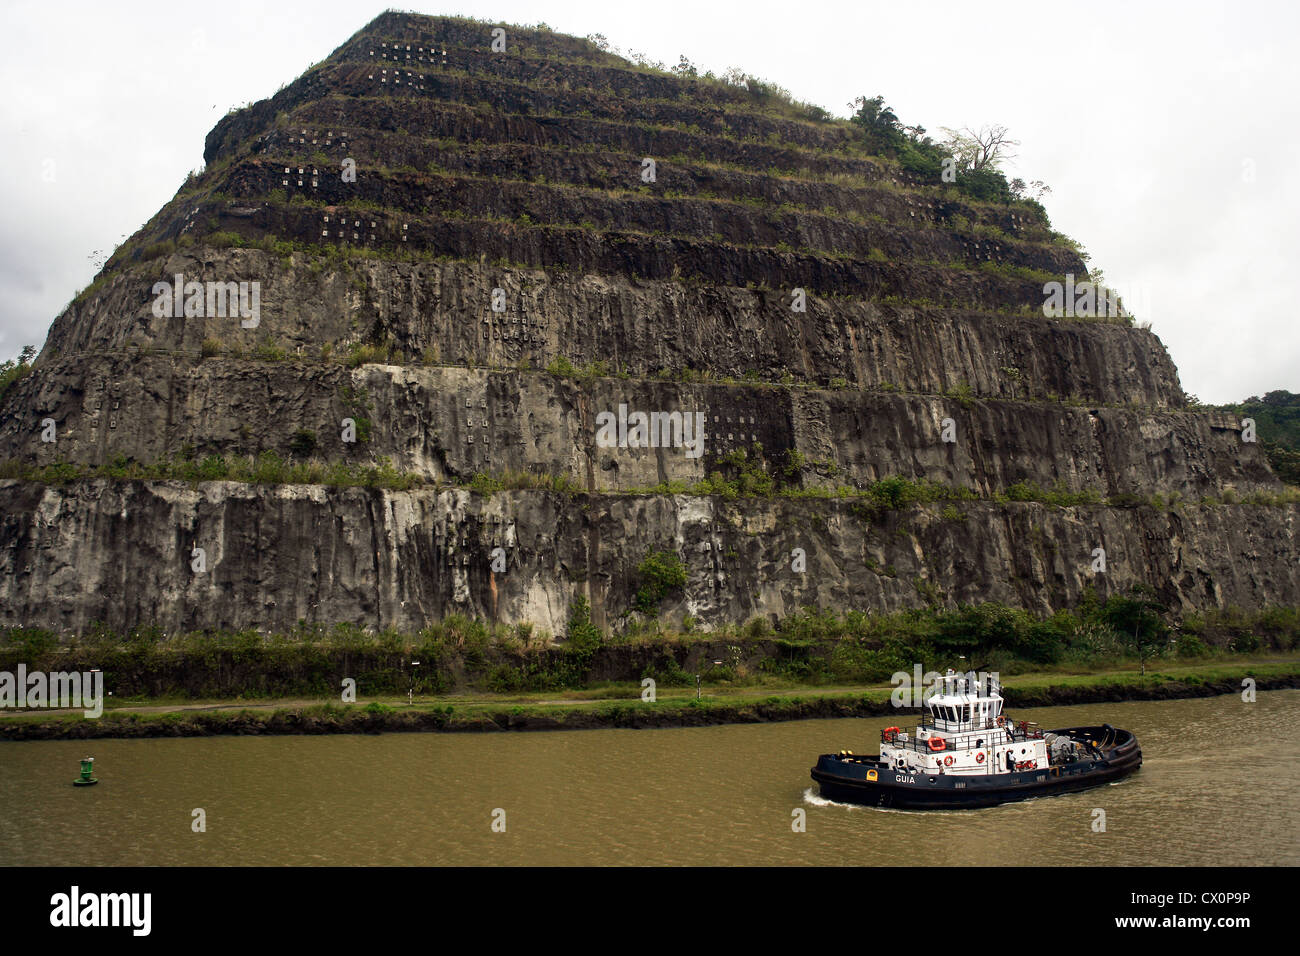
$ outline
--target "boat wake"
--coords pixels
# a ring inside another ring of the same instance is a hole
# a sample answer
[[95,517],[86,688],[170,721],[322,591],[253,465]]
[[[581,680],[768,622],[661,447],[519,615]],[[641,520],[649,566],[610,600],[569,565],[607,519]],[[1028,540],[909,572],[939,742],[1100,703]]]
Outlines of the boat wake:
[[862,811],[886,813],[920,813],[924,815],[924,811],[915,811],[896,808],[872,806],[847,802],[831,800],[818,793],[815,787],[810,787],[804,791],[804,803],[819,807],[834,807],[857,811]]
[[827,799],[816,792],[815,788],[808,788],[803,792],[804,804],[819,807],[833,807],[857,811],[924,816],[949,816],[966,815],[996,812],[1030,812],[1034,805],[1045,798],[1041,796],[1028,797],[1017,802],[978,808],[929,809],[921,810],[906,808],[872,806]]
[[835,806],[849,808],[858,808],[856,804],[834,801],[826,798],[817,793],[815,787],[810,787],[804,790],[803,798],[805,803],[814,806],[822,807],[829,806]]

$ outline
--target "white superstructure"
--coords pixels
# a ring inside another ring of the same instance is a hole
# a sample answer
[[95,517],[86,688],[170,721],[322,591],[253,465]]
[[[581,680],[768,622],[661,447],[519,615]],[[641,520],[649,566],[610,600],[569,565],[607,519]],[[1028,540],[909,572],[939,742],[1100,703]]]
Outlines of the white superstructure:
[[1036,724],[1023,722],[1015,726],[1002,715],[1003,701],[995,678],[987,677],[981,682],[974,674],[964,675],[950,671],[941,680],[936,694],[925,700],[922,722],[911,736],[896,726],[882,732],[880,760],[896,770],[933,774],[995,775],[1018,771],[1046,768],[1049,762],[1048,742]]

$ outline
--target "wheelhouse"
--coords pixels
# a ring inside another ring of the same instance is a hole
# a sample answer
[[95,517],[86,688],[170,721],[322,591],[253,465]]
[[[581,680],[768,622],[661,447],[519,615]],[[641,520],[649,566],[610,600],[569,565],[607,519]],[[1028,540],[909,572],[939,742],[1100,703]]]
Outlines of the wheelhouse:
[[970,733],[995,727],[1002,716],[1002,700],[997,679],[990,675],[960,675],[950,673],[941,678],[933,693],[925,702],[925,712],[922,716],[921,727],[947,734]]

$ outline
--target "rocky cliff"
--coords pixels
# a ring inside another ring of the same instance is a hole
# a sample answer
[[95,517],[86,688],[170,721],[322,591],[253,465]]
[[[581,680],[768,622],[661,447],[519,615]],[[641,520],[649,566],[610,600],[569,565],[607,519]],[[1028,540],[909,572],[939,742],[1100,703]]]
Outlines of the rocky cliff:
[[1045,316],[1044,283],[1085,279],[1086,265],[1032,202],[982,202],[869,151],[849,124],[750,86],[641,68],[577,38],[507,26],[498,52],[491,23],[385,13],[275,96],[224,117],[206,140],[206,168],[109,260],[100,276],[56,318],[34,370],[0,396],[0,622],[81,631],[96,622],[192,629],[348,622],[413,629],[454,611],[561,632],[571,598],[587,596],[598,624],[623,625],[647,553],[676,553],[688,578],[662,605],[666,617],[712,625],[812,606],[890,610],[931,602],[994,600],[1044,611],[1142,581],[1175,607],[1300,605],[1295,505],[1234,417],[1189,408],[1160,340],[1122,316]]

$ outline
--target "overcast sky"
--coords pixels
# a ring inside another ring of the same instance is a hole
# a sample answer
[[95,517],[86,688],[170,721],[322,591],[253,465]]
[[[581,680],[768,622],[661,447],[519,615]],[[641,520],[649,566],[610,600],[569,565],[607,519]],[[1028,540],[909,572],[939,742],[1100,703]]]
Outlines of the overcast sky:
[[[457,0],[452,6],[416,2],[409,9],[535,24],[578,35],[600,33],[625,52],[634,49],[671,65],[683,53],[703,70],[739,66],[841,116],[854,96],[883,94],[903,122],[930,129],[1002,123],[1022,142],[1006,172],[1052,186],[1044,201],[1056,229],[1075,238],[1170,350],[1186,390],[1218,404],[1279,388],[1300,391],[1300,324],[1288,298],[1300,218],[1298,109],[1300,5],[1288,2],[1178,3],[838,2],[727,3],[639,0]],[[355,0],[77,3],[0,1],[0,137],[4,158],[0,205],[0,360],[29,343],[40,346],[55,315],[97,272],[97,263],[173,196],[188,170],[201,168],[204,136],[229,108],[267,97],[344,41],[385,8]]]

